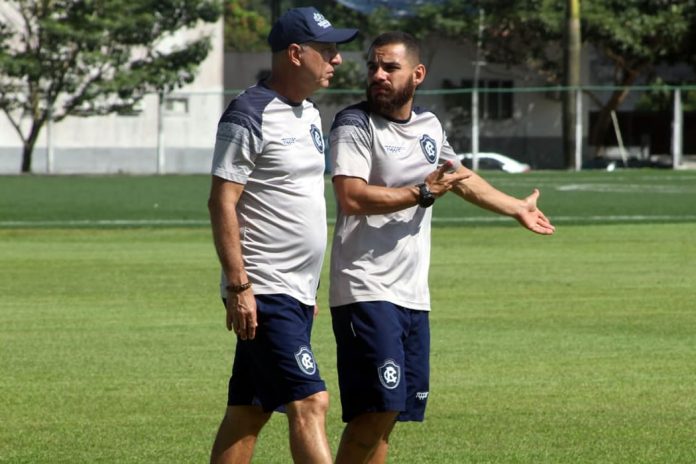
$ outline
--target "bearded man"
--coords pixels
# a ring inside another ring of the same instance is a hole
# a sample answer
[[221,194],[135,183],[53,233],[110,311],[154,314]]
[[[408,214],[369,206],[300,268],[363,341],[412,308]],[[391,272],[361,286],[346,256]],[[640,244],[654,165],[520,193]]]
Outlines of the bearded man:
[[515,218],[522,226],[538,234],[549,235],[556,229],[537,207],[538,189],[524,199],[514,198],[494,188],[475,173],[462,166],[448,142],[440,121],[433,113],[413,106],[415,90],[425,80],[426,68],[420,61],[420,44],[409,33],[391,32],[380,35],[370,46],[367,64],[367,101],[348,107],[337,114],[330,133],[333,181],[338,207],[331,259],[330,301],[333,329],[337,344],[337,361],[344,430],[336,459],[336,464],[381,463],[386,461],[389,437],[396,421],[423,421],[429,392],[430,300],[428,281],[432,203],[450,190],[480,207]]

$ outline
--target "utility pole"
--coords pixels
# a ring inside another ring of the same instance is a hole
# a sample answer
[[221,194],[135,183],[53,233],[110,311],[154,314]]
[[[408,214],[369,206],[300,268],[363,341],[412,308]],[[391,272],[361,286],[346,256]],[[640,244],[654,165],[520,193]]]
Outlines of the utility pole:
[[577,90],[580,85],[580,66],[581,44],[580,21],[580,0],[566,0],[566,22],[565,41],[564,62],[565,66],[564,83],[566,88],[563,99],[563,147],[565,167],[569,169],[581,170],[576,160],[582,157],[576,151],[581,145],[576,138],[582,136],[576,133],[576,124],[582,115],[577,112],[577,100],[580,94]]

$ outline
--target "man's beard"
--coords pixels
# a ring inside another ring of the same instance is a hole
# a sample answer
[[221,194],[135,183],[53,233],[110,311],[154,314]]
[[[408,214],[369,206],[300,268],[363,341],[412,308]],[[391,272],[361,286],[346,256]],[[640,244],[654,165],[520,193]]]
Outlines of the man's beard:
[[400,90],[396,90],[392,88],[390,93],[373,96],[371,90],[374,87],[380,85],[375,83],[368,86],[366,93],[369,106],[372,111],[382,115],[388,116],[394,113],[394,112],[410,102],[414,95],[416,86],[410,79],[405,86]]

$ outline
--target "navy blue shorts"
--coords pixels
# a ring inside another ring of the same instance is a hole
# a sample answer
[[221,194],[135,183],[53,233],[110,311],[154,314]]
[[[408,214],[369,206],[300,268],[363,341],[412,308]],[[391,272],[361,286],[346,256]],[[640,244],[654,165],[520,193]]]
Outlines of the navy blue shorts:
[[360,414],[372,412],[399,411],[398,421],[423,421],[429,390],[429,355],[430,347],[429,312],[413,310],[382,301],[362,302],[331,308],[333,329],[337,344],[337,362],[343,422],[348,422]]
[[290,402],[303,399],[318,392],[327,390],[325,384],[321,377],[311,348],[310,337],[314,316],[314,307],[303,304],[289,296],[280,294],[256,295],[258,328],[254,340],[237,340],[234,362],[228,388],[228,406],[260,405],[264,411],[283,410],[282,406]]

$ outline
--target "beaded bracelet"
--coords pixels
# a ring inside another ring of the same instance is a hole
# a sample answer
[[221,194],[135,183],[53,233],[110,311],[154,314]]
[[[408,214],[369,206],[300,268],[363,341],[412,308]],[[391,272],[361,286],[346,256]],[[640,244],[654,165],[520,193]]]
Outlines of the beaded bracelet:
[[231,284],[226,286],[227,291],[234,294],[238,294],[248,289],[252,286],[251,282],[247,282],[239,285],[233,285]]

